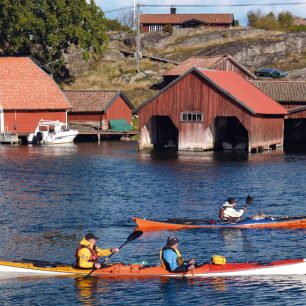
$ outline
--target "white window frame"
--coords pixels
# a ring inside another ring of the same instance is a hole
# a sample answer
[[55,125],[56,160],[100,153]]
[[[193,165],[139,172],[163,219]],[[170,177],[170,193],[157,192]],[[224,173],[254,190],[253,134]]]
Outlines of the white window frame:
[[196,123],[203,122],[204,114],[201,112],[181,112],[180,115],[180,120],[181,122]]
[[163,26],[161,25],[149,25],[149,32],[153,32],[162,31],[163,30]]

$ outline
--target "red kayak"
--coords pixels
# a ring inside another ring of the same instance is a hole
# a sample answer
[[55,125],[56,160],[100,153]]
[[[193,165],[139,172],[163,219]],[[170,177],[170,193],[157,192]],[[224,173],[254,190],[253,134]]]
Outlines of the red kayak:
[[188,229],[205,228],[209,229],[232,228],[306,228],[306,216],[299,216],[297,217],[267,217],[263,219],[259,220],[255,220],[251,218],[247,218],[239,221],[230,223],[221,222],[213,220],[207,220],[183,219],[170,219],[163,221],[133,217],[134,222],[137,224],[137,229],[144,231],[176,230]]

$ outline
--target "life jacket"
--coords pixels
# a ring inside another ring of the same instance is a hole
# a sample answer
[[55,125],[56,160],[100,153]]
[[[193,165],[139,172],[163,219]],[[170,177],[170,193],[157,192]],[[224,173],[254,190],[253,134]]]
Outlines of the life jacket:
[[170,250],[174,252],[177,256],[176,262],[177,260],[177,265],[180,266],[184,264],[184,260],[178,249],[169,248],[167,247],[162,247],[160,251],[160,260],[163,268],[169,271],[171,271],[169,264],[164,258],[163,254],[165,250]]
[[98,262],[98,252],[96,250],[96,246],[93,247],[93,249],[88,246],[80,244],[76,250],[75,254],[76,262],[76,266],[79,267],[80,267],[80,262],[79,251],[84,248],[86,248],[90,251],[91,255],[88,261],[91,262],[95,263]]
[[222,207],[219,212],[219,219],[222,221],[224,217],[224,212],[226,208],[227,207]]

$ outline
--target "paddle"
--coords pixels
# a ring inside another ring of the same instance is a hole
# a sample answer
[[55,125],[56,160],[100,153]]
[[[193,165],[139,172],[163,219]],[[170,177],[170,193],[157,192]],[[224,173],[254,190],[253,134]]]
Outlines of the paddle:
[[[119,248],[120,249],[128,243],[134,240],[135,240],[140,237],[143,233],[143,231],[134,231],[134,232],[130,234],[126,240]],[[106,259],[105,259],[101,262],[101,266],[103,264],[111,258],[116,252],[114,252],[110,254],[110,256]],[[89,274],[88,274],[84,277],[87,278],[97,269],[94,267]]]

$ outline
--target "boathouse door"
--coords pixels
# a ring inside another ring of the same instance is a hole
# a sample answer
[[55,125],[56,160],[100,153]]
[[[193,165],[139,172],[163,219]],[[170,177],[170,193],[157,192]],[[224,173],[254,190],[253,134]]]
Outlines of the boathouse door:
[[152,116],[151,121],[152,130],[151,131],[151,141],[155,149],[169,150],[169,149],[173,150],[177,150],[178,148],[178,130],[174,124],[173,123],[169,116]]
[[300,119],[285,119],[284,138],[284,144],[285,148],[291,147],[294,146],[306,146],[306,119],[302,118]]
[[219,150],[248,150],[248,133],[247,129],[243,126],[237,117],[216,117],[215,122],[215,136],[214,149]]

